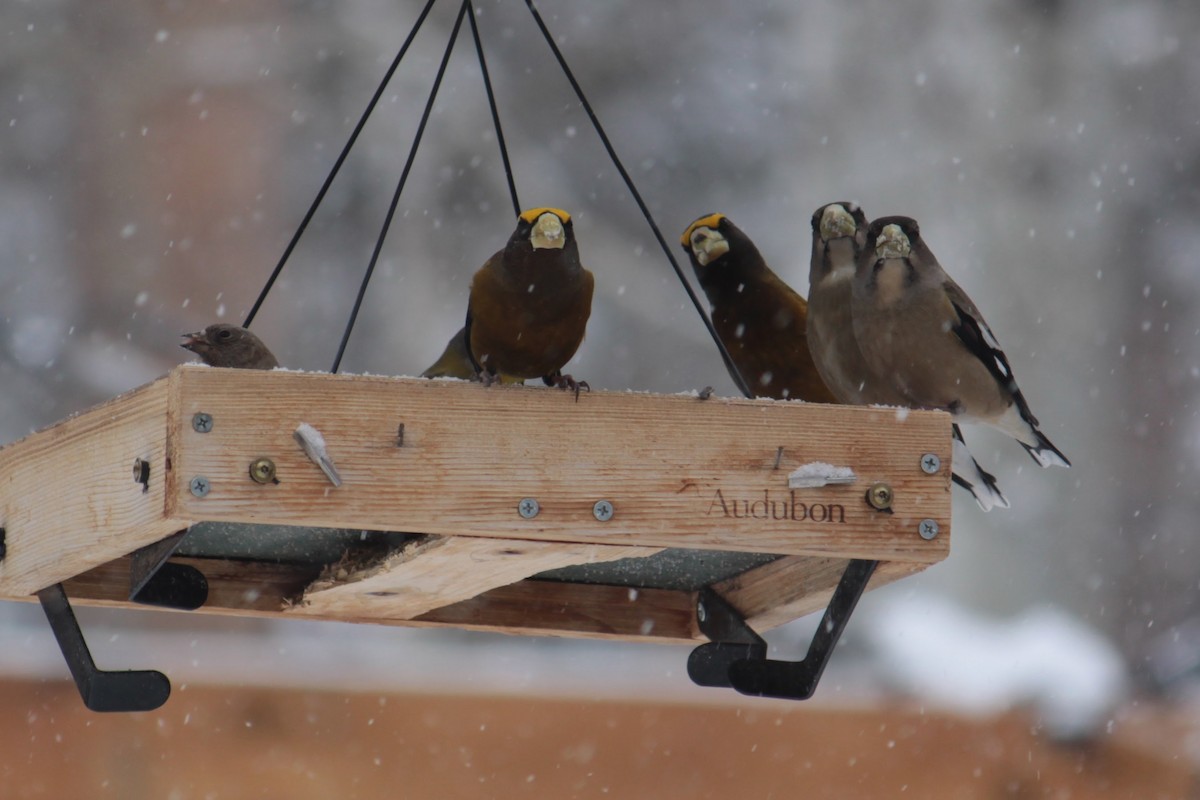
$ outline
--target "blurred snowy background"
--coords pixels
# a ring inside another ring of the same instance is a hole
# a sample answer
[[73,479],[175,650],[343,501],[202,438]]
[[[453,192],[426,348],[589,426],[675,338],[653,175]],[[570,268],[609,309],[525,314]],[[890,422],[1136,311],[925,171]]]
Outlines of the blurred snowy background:
[[[1200,666],[1200,416],[1200,50],[1200,6],[1166,0],[840,2],[836,0],[661,3],[542,0],[542,11],[670,243],[697,215],[722,210],[751,235],[777,272],[806,293],[810,212],[827,200],[856,199],[871,217],[904,213],[920,219],[927,242],[991,322],[1044,429],[1076,467],[1043,472],[1014,443],[978,430],[968,434],[979,460],[998,477],[1014,508],[987,514],[956,492],[953,556],[922,575],[867,597],[820,695],[899,689],[956,704],[957,674],[978,675],[974,704],[994,702],[981,684],[1013,683],[1000,705],[1055,692],[1028,685],[1058,674],[1088,721],[1127,685],[1138,691],[1183,691]],[[422,4],[371,0],[220,3],[49,0],[0,4],[0,441],[7,441],[160,375],[186,358],[177,337],[219,319],[241,322]],[[573,212],[582,256],[598,280],[589,336],[570,370],[597,388],[734,392],[716,352],[526,11],[518,0],[476,2],[523,206],[556,205]],[[380,666],[355,685],[447,681],[520,691],[579,675],[580,692],[716,694],[688,686],[682,649],[486,638],[480,635],[85,611],[82,622],[123,637],[135,666],[161,666],[177,680],[344,684],[347,651]],[[513,218],[468,29],[463,32],[342,370],[414,375],[432,361],[462,320],[469,276],[510,234]],[[328,369],[458,7],[448,0],[436,7],[254,327],[289,367]],[[37,608],[6,603],[3,671],[66,674]],[[812,620],[773,637],[794,658]],[[455,654],[487,646],[503,670]],[[306,662],[288,653],[322,649],[339,657]]]

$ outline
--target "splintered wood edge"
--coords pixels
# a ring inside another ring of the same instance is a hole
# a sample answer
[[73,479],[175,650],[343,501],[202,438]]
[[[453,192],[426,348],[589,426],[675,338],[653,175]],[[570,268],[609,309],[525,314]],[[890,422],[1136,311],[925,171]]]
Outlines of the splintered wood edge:
[[399,550],[353,568],[335,565],[305,590],[301,600],[287,612],[297,616],[374,617],[410,619],[546,571],[576,565],[645,557],[660,552],[661,548],[556,543],[463,537],[431,537],[406,542]]
[[[432,611],[412,620],[368,615],[304,614],[306,619],[421,627],[452,627],[505,634],[677,643],[705,641],[695,620],[697,592],[532,580],[523,580]],[[712,586],[741,611],[756,630],[763,631],[826,607],[847,560],[791,557],[759,567]],[[285,611],[319,575],[318,567],[220,559],[174,557],[171,562],[195,567],[205,575],[209,585],[208,602],[196,613],[271,618],[298,617]],[[146,609],[128,601],[129,560],[126,556],[65,581],[66,590],[75,604]],[[925,568],[921,565],[883,561],[868,586],[873,589]]]
[[[687,642],[701,638],[695,620],[694,592],[524,580],[430,612],[412,620],[367,616],[303,615],[307,619],[419,627],[450,627],[517,635],[556,636],[636,641]],[[318,567],[231,560],[181,557],[170,562],[195,567],[205,575],[209,585],[208,602],[195,613],[250,617],[301,618],[283,611],[300,597],[305,587],[318,577]],[[64,582],[73,604],[146,609],[128,601],[129,560],[126,556]]]

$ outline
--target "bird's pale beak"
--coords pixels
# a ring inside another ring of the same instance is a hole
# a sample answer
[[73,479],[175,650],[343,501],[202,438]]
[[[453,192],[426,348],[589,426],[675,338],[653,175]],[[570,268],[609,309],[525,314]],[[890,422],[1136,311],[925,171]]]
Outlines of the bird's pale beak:
[[530,238],[534,249],[562,249],[565,245],[565,232],[562,222],[555,214],[548,212],[541,215],[533,227]]
[[907,258],[911,252],[911,243],[899,225],[889,224],[884,227],[877,238],[875,251],[876,257],[880,259],[893,258]]
[[834,204],[829,206],[823,211],[819,226],[821,238],[826,242],[839,238],[854,236],[857,229],[857,225],[852,215],[840,204]]
[[184,341],[180,345],[183,349],[194,350],[195,346],[201,342],[203,338],[203,332],[195,332],[191,333],[186,333],[181,335]]
[[706,228],[702,228],[693,233],[692,242],[692,250],[697,260],[701,266],[705,266],[729,252],[729,241],[717,231]]

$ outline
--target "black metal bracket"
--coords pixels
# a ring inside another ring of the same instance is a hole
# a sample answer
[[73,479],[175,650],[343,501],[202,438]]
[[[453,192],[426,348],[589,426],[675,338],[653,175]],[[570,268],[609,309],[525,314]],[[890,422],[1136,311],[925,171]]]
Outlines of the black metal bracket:
[[[104,671],[96,666],[62,584],[58,583],[38,592],[38,597],[84,703],[89,710],[100,712],[150,711],[161,707],[169,697],[171,689],[169,680],[163,673],[152,670]],[[207,601],[208,582],[200,571],[190,566],[166,563],[182,541],[187,531],[181,531],[160,541],[137,550],[131,555],[129,600],[137,603],[182,610],[195,610]]]
[[168,678],[160,672],[152,670],[108,671],[97,668],[73,612],[65,591],[60,582],[38,592],[38,597],[86,707],[92,711],[110,712],[149,711],[161,707],[169,697],[171,688]]
[[180,610],[195,610],[206,602],[208,594],[208,584],[202,572],[187,565],[165,563],[181,543],[187,531],[183,530],[157,542],[139,549],[131,555],[129,598],[131,602]]
[[695,683],[702,686],[729,687],[748,695],[786,699],[804,700],[812,696],[836,645],[879,562],[856,559],[850,561],[836,587],[804,659],[795,662],[767,659],[767,642],[750,628],[741,614],[709,587],[701,590],[697,605],[697,618],[701,631],[713,641],[693,649],[688,660],[688,674]]

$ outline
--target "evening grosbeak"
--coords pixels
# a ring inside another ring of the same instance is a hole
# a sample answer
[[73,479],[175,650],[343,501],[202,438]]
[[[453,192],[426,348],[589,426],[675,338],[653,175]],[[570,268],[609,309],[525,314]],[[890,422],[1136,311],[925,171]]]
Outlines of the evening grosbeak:
[[581,265],[571,217],[564,211],[552,208],[534,208],[521,213],[506,246],[488,259],[472,278],[464,337],[468,357],[481,378],[488,384],[502,378],[521,380],[540,377],[547,384],[576,390],[587,385],[561,373],[562,367],[573,357],[583,339],[590,314],[594,285],[593,275]]
[[866,364],[874,376],[907,399],[912,407],[946,410],[960,420],[988,424],[1015,438],[1042,467],[1071,464],[1038,428],[1038,423],[1016,382],[1009,362],[976,306],[942,268],[922,238],[916,221],[906,217],[884,217],[871,222],[857,264],[852,296],[853,330]]
[[813,402],[833,403],[836,399],[819,376],[810,353],[806,329],[807,303],[768,267],[753,242],[723,214],[710,214],[696,220],[687,227],[681,238],[698,280],[710,302],[713,324],[734,365],[753,395],[778,399],[797,399]]
[[243,327],[225,323],[212,324],[202,331],[182,335],[185,340],[180,346],[198,355],[205,364],[215,367],[270,370],[278,366],[278,361],[268,348],[254,333]]
[[467,380],[479,380],[478,371],[473,364],[467,346],[465,328],[460,328],[450,339],[442,353],[434,363],[423,371],[421,376],[426,378],[449,377]]
[[[846,404],[879,404],[908,407],[911,402],[893,387],[890,381],[874,379],[855,338],[852,317],[852,292],[858,257],[863,248],[868,226],[865,214],[856,204],[843,201],[826,204],[817,209],[812,216],[812,245],[807,333],[816,368],[839,402]],[[972,494],[985,512],[996,506],[1008,508],[1010,504],[999,488],[994,477],[980,466],[968,450],[960,428],[953,424],[953,480]]]

